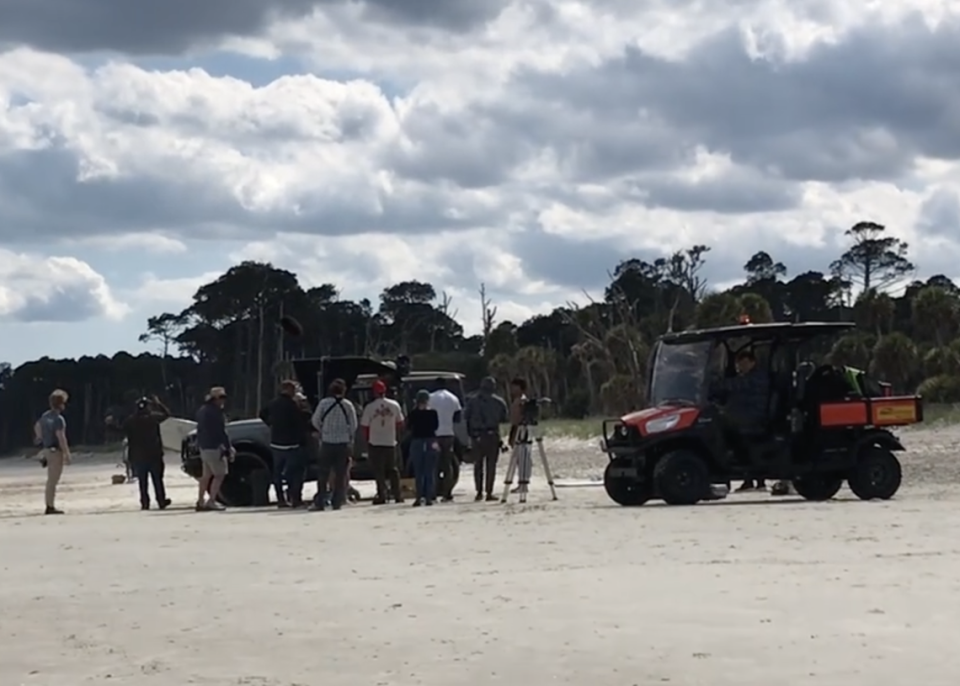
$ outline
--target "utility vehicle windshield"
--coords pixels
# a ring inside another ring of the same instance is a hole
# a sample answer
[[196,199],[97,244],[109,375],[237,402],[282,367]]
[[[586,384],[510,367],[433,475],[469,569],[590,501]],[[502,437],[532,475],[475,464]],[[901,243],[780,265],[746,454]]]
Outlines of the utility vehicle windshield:
[[707,362],[714,342],[708,340],[690,343],[674,344],[661,343],[658,347],[651,372],[650,403],[653,406],[668,404],[680,404],[697,406],[701,405]]

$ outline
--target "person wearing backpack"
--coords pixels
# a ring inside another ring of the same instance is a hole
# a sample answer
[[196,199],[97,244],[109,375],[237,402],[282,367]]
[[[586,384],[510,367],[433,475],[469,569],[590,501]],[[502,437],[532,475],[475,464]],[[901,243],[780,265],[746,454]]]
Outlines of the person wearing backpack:
[[320,437],[320,463],[318,479],[318,490],[310,511],[321,511],[325,510],[324,489],[332,474],[333,480],[332,509],[339,510],[346,500],[347,490],[347,474],[358,429],[358,419],[355,406],[345,398],[346,384],[342,379],[335,379],[329,386],[329,395],[320,401],[312,417],[312,424],[318,430]]

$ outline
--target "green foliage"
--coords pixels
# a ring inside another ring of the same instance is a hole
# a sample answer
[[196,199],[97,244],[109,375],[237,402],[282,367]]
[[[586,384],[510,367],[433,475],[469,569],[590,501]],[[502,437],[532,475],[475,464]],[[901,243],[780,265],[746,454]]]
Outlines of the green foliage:
[[[12,369],[0,363],[0,451],[30,442],[30,428],[52,388],[63,387],[72,394],[68,418],[75,440],[91,443],[107,439],[102,417],[141,395],[156,392],[180,416],[192,416],[209,385],[226,385],[231,392],[230,411],[234,417],[251,416],[274,390],[275,382],[291,373],[290,359],[328,355],[366,355],[390,359],[401,353],[410,355],[416,369],[464,372],[469,387],[490,373],[503,384],[514,375],[525,378],[534,393],[549,396],[562,417],[614,416],[643,404],[648,360],[654,340],[667,330],[734,325],[744,313],[752,322],[856,320],[860,330],[808,354],[868,370],[906,392],[920,385],[930,401],[960,401],[960,288],[943,274],[908,284],[899,298],[884,291],[913,272],[906,244],[888,235],[882,225],[864,221],[849,229],[850,248],[833,263],[828,273],[810,271],[788,277],[786,265],[759,251],[744,263],[745,281],[724,292],[710,292],[702,272],[710,249],[701,245],[652,259],[630,258],[615,266],[602,300],[578,306],[570,304],[520,322],[496,321],[497,304],[481,288],[482,320],[475,323],[482,334],[467,336],[455,301],[428,283],[407,280],[385,289],[376,299],[352,301],[341,298],[335,283],[304,288],[295,274],[266,263],[243,262],[197,290],[189,307],[180,312],[158,313],[148,319],[141,340],[161,354],[57,360],[41,359]],[[302,325],[303,336],[285,335],[279,322],[291,316]]]
[[960,376],[944,375],[938,375],[924,380],[918,387],[917,392],[922,395],[925,401],[929,403],[960,403]]

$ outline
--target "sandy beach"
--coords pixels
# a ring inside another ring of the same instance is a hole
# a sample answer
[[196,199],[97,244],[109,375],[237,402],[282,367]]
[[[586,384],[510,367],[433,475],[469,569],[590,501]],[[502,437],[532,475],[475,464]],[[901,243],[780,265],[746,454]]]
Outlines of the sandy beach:
[[[139,512],[135,485],[110,486],[114,457],[88,457],[67,469],[61,496],[64,517],[41,516],[43,470],[22,458],[0,461],[0,685],[71,686],[75,684],[308,686],[339,685],[578,684],[582,686],[812,684],[954,686],[960,678],[960,573],[960,501],[956,452],[960,428],[928,428],[904,432],[906,485],[894,501],[859,503],[845,489],[837,501],[817,504],[751,493],[689,508],[615,506],[598,487],[561,488],[559,502],[549,502],[545,484],[538,483],[528,505],[473,504],[468,472],[460,482],[458,502],[427,508],[357,504],[342,511],[312,514],[269,510],[198,514],[187,508],[195,496],[193,485],[169,458],[170,512]],[[564,438],[547,443],[555,471],[567,479],[598,476],[605,460],[593,443]]]

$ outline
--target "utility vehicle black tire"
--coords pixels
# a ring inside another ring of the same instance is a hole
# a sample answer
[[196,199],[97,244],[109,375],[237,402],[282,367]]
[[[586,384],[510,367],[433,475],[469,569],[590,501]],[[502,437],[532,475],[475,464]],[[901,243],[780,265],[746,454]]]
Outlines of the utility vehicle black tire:
[[255,452],[239,450],[233,462],[229,464],[228,474],[221,487],[217,500],[222,504],[228,507],[251,507],[254,503],[254,487],[251,479],[254,473],[264,470],[270,471],[270,465]]
[[652,496],[652,485],[648,480],[640,478],[623,476],[614,473],[614,470],[623,468],[622,463],[618,464],[618,460],[612,460],[606,467],[604,473],[604,487],[607,494],[614,502],[622,506],[634,507],[644,505]]
[[848,484],[852,492],[861,500],[868,500],[877,499],[886,500],[892,498],[900,488],[902,481],[902,468],[899,459],[888,449],[872,446],[860,452],[857,466],[853,469],[848,479]]
[[675,451],[665,455],[656,464],[653,475],[657,493],[669,505],[693,505],[708,496],[711,484],[709,470],[705,461],[693,451]]
[[832,499],[839,491],[843,484],[842,476],[829,473],[816,473],[793,479],[793,486],[798,495],[809,501],[821,502]]

